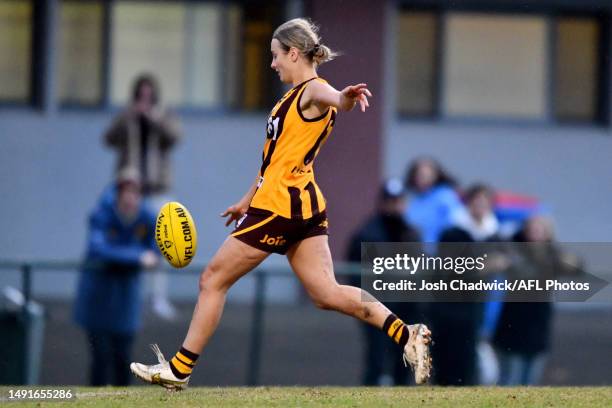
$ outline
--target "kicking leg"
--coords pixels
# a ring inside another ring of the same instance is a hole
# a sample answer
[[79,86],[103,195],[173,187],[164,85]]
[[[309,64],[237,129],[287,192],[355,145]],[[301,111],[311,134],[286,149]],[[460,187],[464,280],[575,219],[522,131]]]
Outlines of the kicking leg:
[[223,311],[227,292],[232,285],[240,278],[260,264],[269,254],[246,244],[233,237],[228,237],[201,275],[199,283],[199,294],[188,332],[180,349],[168,364],[158,348],[154,348],[160,362],[158,365],[148,366],[137,363],[132,363],[131,368],[135,375],[148,382],[158,384],[169,388],[180,389],[186,386],[192,370],[199,355],[216,329]]
[[409,326],[405,324],[386,307],[367,292],[352,286],[338,284],[334,276],[333,265],[326,235],[320,235],[303,240],[295,245],[288,251],[287,256],[292,268],[304,286],[307,292],[317,307],[328,310],[334,310],[359,319],[381,329],[404,348],[404,359],[414,368],[417,383],[424,383],[429,376],[430,368],[429,347],[430,333],[426,326],[421,324]]
[[222,246],[205,269],[200,278],[198,298],[187,335],[183,343],[183,347],[199,355],[218,325],[224,307],[227,291],[240,278],[260,264],[269,254],[246,244],[233,237],[228,237]]

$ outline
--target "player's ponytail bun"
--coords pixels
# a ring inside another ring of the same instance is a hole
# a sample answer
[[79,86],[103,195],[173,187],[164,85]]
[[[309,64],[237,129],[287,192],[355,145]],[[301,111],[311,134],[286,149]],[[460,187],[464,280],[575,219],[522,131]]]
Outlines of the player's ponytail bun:
[[327,46],[321,43],[321,39],[318,33],[319,27],[311,21],[303,18],[295,18],[284,23],[275,30],[273,37],[278,40],[283,48],[287,51],[292,47],[296,48],[311,62],[318,66],[335,58],[338,54]]
[[312,51],[312,60],[316,65],[320,65],[335,58],[337,54],[325,45],[321,44],[315,44]]

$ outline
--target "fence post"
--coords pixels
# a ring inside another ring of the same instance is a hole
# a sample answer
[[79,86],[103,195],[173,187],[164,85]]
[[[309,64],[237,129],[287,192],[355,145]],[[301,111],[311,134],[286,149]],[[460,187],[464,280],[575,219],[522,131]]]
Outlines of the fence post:
[[259,270],[254,271],[255,281],[255,292],[254,305],[252,313],[250,342],[247,371],[247,385],[254,386],[258,384],[258,380],[261,355],[261,347],[263,334],[265,301],[266,277],[265,271]]
[[22,313],[22,317],[24,325],[23,340],[23,350],[22,361],[23,367],[27,367],[24,371],[24,377],[22,380],[23,384],[28,384],[29,371],[30,365],[29,347],[30,337],[30,315],[28,308],[31,297],[31,278],[32,265],[25,263],[21,266],[22,280],[23,302]]
[[26,307],[29,302],[31,298],[31,272],[32,268],[30,264],[25,263],[21,266],[22,278],[22,288],[24,299],[24,303],[23,312],[26,313],[27,311]]

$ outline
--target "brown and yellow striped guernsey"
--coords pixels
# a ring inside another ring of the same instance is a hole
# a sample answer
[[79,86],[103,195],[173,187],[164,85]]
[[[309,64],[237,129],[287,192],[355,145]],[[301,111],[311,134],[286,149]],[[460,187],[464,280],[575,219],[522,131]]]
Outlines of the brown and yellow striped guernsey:
[[308,219],[322,212],[326,208],[325,199],[315,181],[313,163],[321,147],[329,136],[333,128],[337,112],[336,107],[331,107],[318,118],[305,118],[300,108],[301,98],[308,82],[315,80],[325,82],[322,78],[315,77],[300,84],[291,89],[280,99],[272,110],[267,122],[266,137],[259,176],[258,188],[250,203],[251,207],[270,211],[284,218],[297,219]]

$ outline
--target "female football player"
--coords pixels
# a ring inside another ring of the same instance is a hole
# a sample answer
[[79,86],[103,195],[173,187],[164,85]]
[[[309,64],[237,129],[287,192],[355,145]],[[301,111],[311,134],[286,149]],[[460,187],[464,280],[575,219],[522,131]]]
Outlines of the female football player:
[[368,98],[372,96],[365,83],[348,86],[340,92],[317,75],[317,66],[334,58],[336,54],[321,43],[317,27],[307,20],[299,18],[288,21],[277,28],[271,41],[272,69],[276,71],[281,81],[292,86],[273,108],[269,117],[261,167],[251,187],[239,201],[229,207],[221,215],[227,218],[226,226],[236,220],[236,228],[225,241],[202,273],[199,283],[199,295],[187,335],[180,349],[168,363],[157,346],[153,346],[160,363],[155,365],[131,364],[132,372],[144,381],[172,389],[185,389],[198,357],[214,332],[222,314],[227,292],[235,282],[258,265],[272,253],[286,254],[292,269],[317,307],[327,310],[333,310],[352,316],[381,329],[404,349],[403,358],[414,370],[417,384],[425,382],[429,376],[430,368],[429,348],[430,332],[424,324],[407,325],[385,307],[359,288],[338,284],[334,275],[327,234],[328,223],[325,209],[326,203],[314,177],[313,161],[332,130],[338,111],[350,111],[358,103],[363,113],[369,105]]

